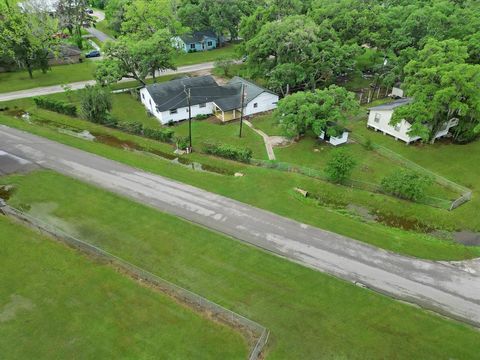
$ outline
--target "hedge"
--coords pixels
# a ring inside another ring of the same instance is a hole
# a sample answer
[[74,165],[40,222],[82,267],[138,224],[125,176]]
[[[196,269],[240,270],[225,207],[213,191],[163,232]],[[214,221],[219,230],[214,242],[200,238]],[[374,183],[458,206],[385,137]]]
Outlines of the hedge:
[[53,99],[51,99],[44,97],[34,97],[33,99],[35,103],[38,107],[53,111],[64,114],[72,116],[76,116],[77,112],[77,109],[75,105],[67,103]]
[[156,129],[144,127],[142,123],[138,122],[119,122],[116,126],[118,129],[132,134],[139,135],[152,139],[164,142],[172,142],[174,133],[173,129],[167,128],[162,128]]
[[242,162],[249,163],[252,157],[253,153],[251,149],[247,148],[240,148],[226,144],[218,143],[212,143],[208,142],[203,144],[203,151],[208,154],[225,158],[233,160]]

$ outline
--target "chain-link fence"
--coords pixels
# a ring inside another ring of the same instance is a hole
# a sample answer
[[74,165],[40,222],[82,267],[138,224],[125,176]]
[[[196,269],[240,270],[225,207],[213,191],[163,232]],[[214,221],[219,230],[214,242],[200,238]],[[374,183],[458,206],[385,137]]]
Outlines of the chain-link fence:
[[259,358],[267,343],[269,336],[269,330],[263,326],[241,315],[223,307],[199,295],[172,283],[102,249],[96,246],[74,237],[68,234],[52,225],[12,207],[8,206],[0,198],[0,213],[15,219],[70,246],[80,250],[98,260],[104,261],[118,268],[133,278],[147,283],[191,308],[202,313],[213,320],[217,321],[232,327],[244,334],[251,345],[248,360],[255,360]]
[[[437,179],[438,175],[426,170],[417,165],[417,170],[429,174],[440,184],[453,190],[460,191],[461,188],[468,190],[467,192],[463,192],[460,198],[453,201],[431,196],[426,196],[421,199],[419,199],[415,202],[425,205],[448,210],[452,210],[471,199],[471,191],[444,178],[442,182]],[[278,161],[254,159],[251,164],[258,166],[275,169],[287,172],[299,173],[303,175],[321,180],[328,181],[326,174],[320,170]],[[347,180],[342,185],[362,190],[388,195],[379,184],[372,183],[356,180]],[[446,184],[452,184],[449,186]]]

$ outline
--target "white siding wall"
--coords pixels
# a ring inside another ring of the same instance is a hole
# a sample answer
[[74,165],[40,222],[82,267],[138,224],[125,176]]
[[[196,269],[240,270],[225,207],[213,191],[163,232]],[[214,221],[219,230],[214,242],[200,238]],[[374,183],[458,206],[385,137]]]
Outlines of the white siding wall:
[[[395,126],[389,124],[393,114],[393,110],[371,110],[369,115],[368,122],[368,126],[383,132],[403,141],[407,143],[420,139],[420,137],[412,137],[408,135],[411,125],[407,121],[403,120]],[[375,119],[377,116],[377,122]]]
[[141,101],[149,112],[152,114],[162,123],[162,118],[161,113],[156,111],[156,106],[154,101],[151,97],[149,93],[146,88],[142,88],[141,90],[140,88],[140,97]]
[[[346,130],[345,132],[343,132],[341,136],[337,137],[330,137],[330,140],[328,141],[331,145],[336,146],[346,143],[347,143],[349,134]],[[325,132],[321,131],[323,132],[319,135],[320,140],[325,138]]]
[[[161,119],[162,124],[166,124],[171,121],[176,122],[188,119],[188,107],[177,108],[177,113],[171,114],[168,110],[161,113]],[[191,105],[191,115],[193,119],[197,115],[208,115],[213,114],[213,103],[209,102],[211,103],[206,103],[206,107],[201,107],[198,105]]]
[[[277,95],[272,94],[268,92],[263,92],[255,98],[250,101],[250,102],[246,104],[244,112],[245,117],[256,113],[268,111],[276,108],[279,98]],[[257,107],[254,107],[255,102],[257,105]]]

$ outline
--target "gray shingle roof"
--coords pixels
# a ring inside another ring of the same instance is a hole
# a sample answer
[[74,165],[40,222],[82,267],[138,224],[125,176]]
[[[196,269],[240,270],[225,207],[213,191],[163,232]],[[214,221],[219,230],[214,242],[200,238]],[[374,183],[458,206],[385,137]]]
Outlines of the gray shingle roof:
[[206,38],[212,38],[216,39],[218,37],[217,36],[214,31],[210,29],[205,29],[207,30],[197,31],[181,35],[180,37],[185,44],[189,44],[194,43],[201,42],[205,41]]
[[186,90],[190,89],[191,101],[191,105],[202,104],[208,102],[214,102],[221,110],[226,111],[241,108],[241,84],[244,83],[246,96],[245,103],[246,104],[262,93],[270,91],[239,77],[234,77],[226,86],[219,86],[211,75],[197,77],[187,77],[162,83],[147,85],[146,88],[156,104],[159,111],[165,111],[188,106],[187,95]]
[[406,105],[412,102],[414,100],[411,98],[402,98],[404,99],[399,99],[389,103],[384,104],[369,108],[371,110],[392,110],[396,108],[401,106]]
[[156,104],[159,111],[164,111],[188,106],[187,95],[186,90],[190,89],[191,101],[191,105],[196,105],[221,99],[231,97],[240,97],[240,90],[236,87],[222,87],[217,84],[211,75],[196,77],[187,77],[166,82],[147,85],[146,88]]

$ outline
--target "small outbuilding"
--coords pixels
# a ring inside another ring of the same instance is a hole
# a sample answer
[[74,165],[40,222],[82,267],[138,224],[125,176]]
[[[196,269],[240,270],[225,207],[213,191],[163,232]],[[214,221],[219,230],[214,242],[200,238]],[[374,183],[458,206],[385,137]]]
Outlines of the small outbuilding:
[[349,134],[350,131],[344,127],[332,121],[328,121],[326,128],[319,136],[319,138],[329,143],[334,146],[337,146],[348,142]]

